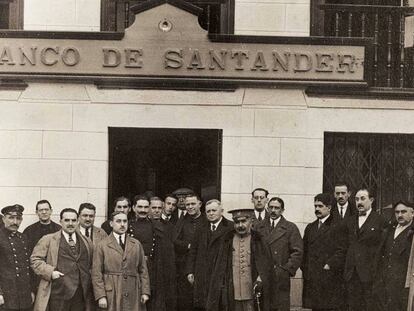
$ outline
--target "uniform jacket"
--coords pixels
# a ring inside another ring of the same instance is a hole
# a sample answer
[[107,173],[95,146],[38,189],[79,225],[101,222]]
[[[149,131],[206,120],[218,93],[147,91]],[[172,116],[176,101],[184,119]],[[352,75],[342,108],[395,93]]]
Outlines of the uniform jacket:
[[297,227],[294,223],[287,221],[282,215],[280,220],[276,227],[272,230],[269,219],[264,220],[257,225],[256,228],[265,238],[264,239],[270,249],[273,268],[272,308],[288,309],[290,305],[290,277],[295,275],[302,262],[303,252],[303,241]]
[[232,221],[230,221],[223,217],[219,225],[213,233],[211,230],[211,223],[205,223],[196,233],[196,238],[190,249],[187,262],[186,274],[193,274],[195,278],[194,287],[194,307],[199,308],[205,308],[206,298],[208,293],[208,289],[210,285],[211,272],[217,259],[218,253],[224,241],[224,238],[227,233],[234,230],[234,225]]
[[149,277],[143,249],[139,241],[126,235],[125,248],[124,252],[112,233],[100,243],[96,245],[94,255],[92,269],[92,280],[93,288],[96,300],[106,296],[108,303],[107,311],[139,311],[146,310],[145,305],[140,303],[140,297],[144,294],[150,296],[150,290]]
[[[343,277],[343,272],[345,256],[345,242],[339,227],[339,222],[334,219],[331,214],[318,230],[319,219],[311,223],[305,228],[304,237],[304,256],[301,268],[303,272],[304,285],[303,290],[303,306],[307,308],[322,309],[334,309],[339,307],[345,302],[344,295],[345,289]],[[331,269],[328,270],[322,269],[327,263]]]
[[[394,239],[396,225],[390,226],[384,231],[381,246],[380,246],[376,262],[376,268],[374,286],[374,291],[378,296],[377,300],[381,300],[381,304],[387,308],[386,310],[391,310],[400,311],[402,308],[398,307],[403,305],[405,310],[407,306],[408,289],[404,289],[406,281],[407,269],[410,255],[414,229],[414,225],[413,224],[405,229]],[[385,287],[387,290],[384,292]]]
[[[211,280],[209,284],[208,294],[206,298],[206,311],[234,311],[234,292],[232,263],[233,249],[233,238],[236,233],[233,229],[225,234],[217,254],[217,258],[211,272]],[[253,283],[259,275],[263,284],[263,288],[260,306],[262,311],[270,311],[270,302],[272,293],[271,288],[273,282],[271,282],[272,272],[272,267],[269,250],[262,235],[258,232],[251,230],[251,269]]]
[[31,273],[29,263],[30,254],[26,237],[18,231],[12,238],[11,232],[3,226],[0,230],[0,294],[3,295],[5,303],[3,307],[7,309],[22,309],[31,307],[32,303],[31,292],[32,292]]
[[382,240],[383,234],[386,224],[382,217],[372,209],[361,229],[358,225],[358,216],[357,214],[347,219],[344,223],[344,233],[347,238],[347,249],[344,272],[344,277],[346,281],[350,280],[355,270],[356,272],[362,282],[372,282],[375,268],[373,261],[376,257]]
[[[35,302],[34,311],[43,311],[47,310],[49,300],[51,291],[51,285],[52,281],[51,276],[57,265],[58,261],[60,241],[62,237],[62,230],[45,236],[41,238],[37,245],[36,245],[30,258],[31,266],[34,272],[42,278],[40,282]],[[85,245],[87,249],[90,265],[92,262],[93,247],[91,241],[78,233],[77,236]],[[87,311],[91,308],[91,304],[87,304]],[[89,301],[90,297],[86,297],[86,301]]]

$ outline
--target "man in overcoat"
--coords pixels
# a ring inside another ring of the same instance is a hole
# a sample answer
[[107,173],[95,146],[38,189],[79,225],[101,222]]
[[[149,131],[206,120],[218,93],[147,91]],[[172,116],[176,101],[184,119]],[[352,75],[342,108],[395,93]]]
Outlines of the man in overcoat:
[[381,310],[388,311],[403,311],[407,310],[408,296],[408,288],[405,288],[408,263],[410,255],[414,229],[413,221],[414,213],[414,205],[411,203],[400,201],[393,205],[395,217],[397,223],[387,228],[384,234],[378,258],[377,267],[374,284],[374,296],[376,300],[381,302]]
[[60,222],[62,229],[55,233],[44,236],[35,247],[30,258],[31,266],[34,272],[41,277],[34,308],[35,311],[44,311],[48,310],[52,311],[86,311],[90,310],[92,306],[90,270],[91,266],[93,249],[92,242],[77,231],[78,221],[78,216],[77,211],[71,208],[64,208],[60,214]]
[[272,197],[268,203],[268,210],[270,218],[263,220],[256,225],[255,229],[263,235],[267,244],[270,249],[274,268],[272,285],[272,302],[271,309],[277,311],[290,311],[290,277],[294,276],[302,261],[303,251],[303,241],[297,226],[293,223],[286,220],[282,215],[285,209],[283,200],[278,197]]
[[145,305],[150,296],[150,290],[149,277],[143,248],[139,241],[130,237],[126,234],[128,226],[128,220],[127,215],[121,212],[114,212],[111,216],[111,220],[110,224],[113,229],[111,234],[95,247],[92,269],[92,281],[95,298],[98,302],[98,306],[103,309],[110,311],[139,311],[146,310]]
[[30,255],[29,250],[29,246],[26,237],[18,231],[22,221],[23,206],[16,204],[11,206],[5,206],[2,210],[4,226],[0,227],[0,310],[9,311],[14,310],[27,311],[31,311],[34,300],[33,286],[32,281],[29,260]]
[[339,228],[339,221],[335,220],[331,213],[331,195],[322,193],[314,196],[314,206],[317,219],[306,226],[304,236],[304,256],[301,268],[303,272],[303,307],[312,309],[313,311],[346,310],[344,306],[345,302],[345,283],[343,279],[343,271],[345,255],[345,245],[343,236]]
[[230,211],[234,222],[234,230],[229,231],[224,235],[223,240],[218,251],[214,265],[211,271],[211,279],[208,285],[209,287],[206,299],[206,311],[252,311],[257,310],[266,311],[270,310],[272,267],[269,250],[261,234],[252,229],[253,217],[253,209],[238,209]]
[[223,209],[220,200],[213,199],[206,202],[205,207],[208,223],[204,223],[196,233],[196,238],[190,248],[189,255],[187,261],[187,278],[194,288],[194,310],[205,310],[206,304],[206,298],[208,295],[208,289],[210,285],[211,273],[213,269],[219,250],[222,246],[225,235],[229,232],[234,230],[234,226],[233,222],[223,217]]
[[355,198],[358,214],[345,220],[344,225],[345,235],[347,239],[347,248],[344,271],[344,278],[346,282],[348,297],[349,311],[378,311],[372,296],[372,292],[375,267],[374,260],[380,247],[382,238],[386,223],[382,217],[372,209],[372,204],[374,200],[372,192],[367,189],[360,189],[356,194]]

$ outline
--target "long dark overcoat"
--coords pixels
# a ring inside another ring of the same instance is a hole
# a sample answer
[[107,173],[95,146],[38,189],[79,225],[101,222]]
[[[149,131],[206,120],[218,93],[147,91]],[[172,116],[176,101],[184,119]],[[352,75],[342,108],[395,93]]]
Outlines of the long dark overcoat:
[[303,252],[303,240],[297,227],[294,223],[287,221],[282,215],[281,218],[277,225],[274,229],[271,228],[269,219],[264,220],[257,225],[256,229],[265,237],[265,241],[270,248],[273,267],[272,305],[272,309],[283,310],[290,310],[290,277],[295,275],[302,262]]
[[195,276],[194,289],[194,308],[205,308],[207,294],[209,286],[210,286],[211,272],[217,259],[218,254],[227,233],[233,230],[234,226],[233,222],[223,218],[216,230],[212,232],[209,223],[204,223],[202,227],[196,232],[196,239],[190,249],[187,264],[187,270],[186,274],[192,274]]
[[[226,234],[219,250],[215,264],[211,272],[211,280],[209,286],[208,295],[206,301],[206,311],[234,311],[234,292],[232,270],[233,238],[236,233],[233,229]],[[251,264],[252,280],[255,281],[259,275],[263,283],[263,293],[260,304],[261,311],[270,311],[271,289],[272,268],[269,250],[265,243],[262,235],[258,232],[252,230],[251,235]]]
[[[304,284],[303,291],[303,307],[313,309],[334,309],[339,307],[345,303],[345,283],[343,277],[343,272],[345,256],[345,242],[340,230],[339,222],[335,221],[331,214],[318,230],[319,220],[312,222],[305,228],[304,237],[304,256],[302,266]],[[329,270],[323,269],[325,265],[329,265]]]

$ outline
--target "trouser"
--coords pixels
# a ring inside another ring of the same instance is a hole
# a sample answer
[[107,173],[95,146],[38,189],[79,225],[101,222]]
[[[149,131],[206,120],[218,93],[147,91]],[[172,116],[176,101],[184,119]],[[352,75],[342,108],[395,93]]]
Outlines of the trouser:
[[372,282],[362,282],[356,272],[354,272],[351,278],[347,283],[348,299],[349,311],[378,311],[375,307],[376,304],[374,303],[372,295]]
[[234,311],[254,311],[254,304],[253,300],[244,300],[240,301],[236,300],[234,302]]
[[85,311],[86,309],[85,301],[83,293],[82,288],[83,287],[79,286],[76,291],[72,298],[68,300],[63,300],[62,298],[58,297],[51,297],[49,300],[49,311]]

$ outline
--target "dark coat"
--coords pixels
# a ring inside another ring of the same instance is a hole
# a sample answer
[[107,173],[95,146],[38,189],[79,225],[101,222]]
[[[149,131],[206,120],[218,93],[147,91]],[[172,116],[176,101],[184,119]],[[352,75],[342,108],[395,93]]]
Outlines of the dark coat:
[[[151,294],[151,298],[149,303],[153,311],[157,311],[176,310],[176,278],[175,255],[173,244],[168,231],[165,230],[161,222],[149,219],[152,225],[153,243],[152,253],[147,255],[148,259],[147,262],[150,279]],[[134,226],[139,225],[139,222],[130,221],[130,225],[129,234],[140,241],[140,237],[135,233]]]
[[210,223],[205,223],[196,233],[196,239],[191,246],[187,262],[186,274],[193,274],[195,278],[194,287],[194,308],[205,308],[207,294],[210,284],[211,272],[217,259],[218,253],[223,244],[224,238],[227,233],[234,230],[234,226],[233,222],[223,218],[215,231],[211,233]]
[[24,235],[18,232],[14,235],[3,226],[0,230],[0,295],[3,295],[5,303],[3,307],[7,309],[23,309],[31,307],[32,303],[31,294],[32,290],[30,265],[29,260],[30,254],[28,248],[28,244]]
[[350,280],[355,270],[361,282],[372,283],[374,274],[375,266],[373,262],[376,257],[379,247],[381,243],[383,234],[386,224],[383,218],[379,214],[372,210],[361,228],[358,225],[358,215],[348,218],[344,223],[344,233],[347,238],[347,249],[344,272],[345,281],[350,281]]
[[353,216],[358,214],[358,211],[355,205],[355,204],[350,201],[348,201],[348,206],[345,214],[343,218],[341,218],[338,209],[336,201],[332,206],[331,213],[331,214],[335,221],[340,221],[345,220]]
[[61,229],[60,225],[52,221],[48,225],[44,225],[40,223],[40,221],[28,226],[23,232],[27,239],[29,244],[30,253],[31,255],[31,253],[38,242],[42,237],[48,234],[57,232]]
[[[217,259],[211,273],[211,280],[209,286],[208,295],[206,299],[206,311],[234,311],[234,297],[232,260],[233,248],[233,238],[236,233],[233,229],[224,235],[223,241],[217,255]],[[252,280],[255,281],[259,275],[263,283],[263,294],[261,304],[261,311],[270,311],[271,288],[272,284],[271,280],[272,274],[272,268],[269,250],[261,234],[252,230],[251,235],[251,260]]]
[[297,227],[294,223],[287,221],[282,215],[281,218],[275,229],[272,230],[270,223],[268,219],[261,222],[256,226],[256,230],[260,232],[265,237],[265,241],[270,248],[273,267],[274,268],[273,275],[272,300],[272,308],[279,308],[283,310],[287,309],[288,310],[290,306],[290,277],[295,275],[297,270],[301,265],[303,254],[303,241]]
[[376,300],[381,301],[382,310],[393,311],[404,311],[407,309],[408,295],[408,288],[405,288],[408,263],[410,255],[414,229],[414,223],[403,231],[394,239],[396,225],[388,227],[384,232],[382,242],[378,254],[376,262],[376,268],[374,286],[374,293],[376,296]]
[[[343,278],[343,272],[345,256],[345,242],[342,234],[339,228],[339,222],[335,221],[332,215],[325,220],[322,226],[318,229],[319,218],[305,227],[304,240],[304,256],[301,268],[303,272],[304,285],[303,290],[303,307],[317,309],[332,309],[340,307],[345,301],[345,286]],[[327,263],[331,269],[328,270],[322,269]]]

